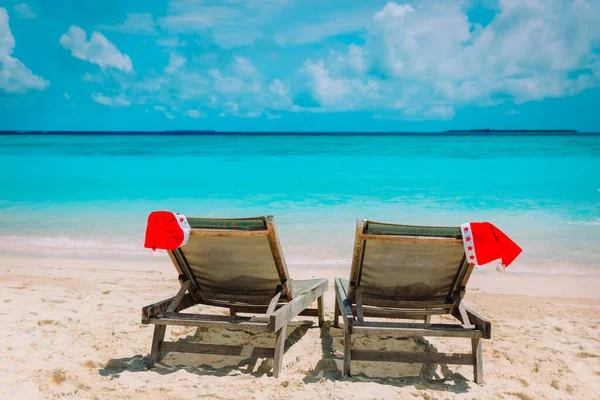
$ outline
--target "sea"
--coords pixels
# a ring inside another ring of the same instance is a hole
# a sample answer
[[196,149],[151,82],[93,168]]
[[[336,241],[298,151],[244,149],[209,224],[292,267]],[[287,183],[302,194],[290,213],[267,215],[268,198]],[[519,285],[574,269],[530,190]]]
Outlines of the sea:
[[600,275],[600,134],[498,134],[484,133],[354,134],[216,133],[106,134],[99,131],[75,134],[0,134],[0,261],[14,256],[119,260],[157,257],[142,245],[148,213],[163,209],[197,217],[231,217],[274,216],[289,268],[313,268],[350,267],[356,218],[403,224],[456,226],[469,221],[491,221],[524,249],[522,254],[508,270],[513,273]]

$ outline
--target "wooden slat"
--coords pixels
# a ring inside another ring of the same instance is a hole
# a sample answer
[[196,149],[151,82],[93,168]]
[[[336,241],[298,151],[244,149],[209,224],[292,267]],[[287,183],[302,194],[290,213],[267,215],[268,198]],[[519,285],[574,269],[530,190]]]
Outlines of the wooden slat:
[[286,335],[287,329],[287,324],[282,327],[276,332],[276,336],[274,353],[273,376],[276,378],[278,378],[281,372],[283,364],[283,357],[285,346]]
[[[230,309],[233,308],[239,313],[265,314],[268,308],[268,305],[256,305],[244,303],[230,302],[220,301],[206,300],[202,300],[197,304],[202,304],[217,307],[221,307]],[[318,310],[314,308],[308,308],[304,310],[298,315],[316,317],[318,316]],[[288,303],[279,303],[276,308],[277,309]]]
[[474,381],[478,384],[482,384],[484,380],[483,379],[483,371],[482,348],[481,339],[472,339],[472,351],[474,358]]
[[344,324],[344,349],[343,368],[342,373],[345,378],[351,374],[352,347],[352,331],[353,327],[352,324]]
[[357,321],[360,322],[364,322],[364,316],[362,298],[362,293],[361,288],[357,288],[355,292],[356,307],[357,315],[356,313]]
[[470,319],[467,313],[464,305],[462,302],[460,297],[457,297],[457,303],[455,308],[457,309],[460,316],[459,320],[466,326],[466,325],[470,325]]
[[337,302],[337,298],[336,297],[334,304],[334,317],[333,326],[337,328],[339,328],[339,322],[340,312],[339,307]]
[[199,299],[198,304],[208,305],[210,306],[228,308],[235,308],[238,312],[255,313],[265,313],[268,307],[268,304],[261,305],[251,304],[233,301],[218,300],[206,299]]
[[308,308],[303,310],[298,314],[302,316],[319,317],[319,309],[308,309]]
[[[423,319],[427,316],[436,315],[441,315],[448,314],[448,310],[422,310],[400,309],[378,308],[363,307],[363,312],[365,317],[372,317],[395,318],[418,319]],[[352,306],[353,312],[356,312],[356,307]]]
[[214,229],[192,229],[190,232],[190,236],[216,237],[247,237],[266,236],[269,234],[268,230],[258,230],[254,231],[236,230]]
[[200,290],[195,293],[201,302],[207,301],[211,301],[235,302],[244,303],[254,305],[263,305],[268,306],[272,300],[272,296],[268,295],[261,296],[257,295],[236,294],[230,293],[210,292],[208,291]]
[[328,282],[324,278],[321,282],[317,282],[313,288],[302,293],[270,315],[270,321],[269,326],[272,331],[278,331],[292,319],[298,315],[319,297],[327,290]]
[[163,341],[165,335],[166,327],[157,325],[154,327],[154,331],[151,348],[151,352],[149,364],[149,368],[153,368],[156,362],[158,362],[161,358],[161,349]]
[[383,298],[365,295],[363,292],[362,297],[362,301],[363,305],[368,306],[398,308],[432,309],[445,309],[450,310],[453,306],[453,304],[446,303],[444,299],[435,300],[427,299],[420,300],[416,299],[406,300],[390,298]]
[[268,331],[268,325],[267,320],[254,317],[236,317],[212,315],[204,315],[184,313],[166,313],[150,319],[150,323],[158,325],[168,325],[189,326],[210,328],[260,331]]
[[187,291],[190,287],[191,283],[191,281],[187,280],[182,285],[175,297],[174,297],[172,302],[165,311],[166,312],[168,313],[176,311],[177,307],[178,307]]
[[278,292],[271,300],[267,309],[266,314],[268,316],[274,312],[276,308],[277,304],[278,301],[281,295],[281,292]]
[[321,328],[324,324],[324,304],[323,295],[322,295],[317,298],[318,324]]
[[482,331],[476,330],[461,329],[463,330],[452,329],[447,330],[435,329],[398,328],[382,327],[360,326],[354,325],[353,329],[353,333],[361,333],[367,335],[386,335],[396,337],[413,337],[417,336],[426,337],[436,337],[479,338],[483,337]]
[[161,349],[164,352],[177,352],[203,354],[239,356],[251,358],[273,358],[274,354],[274,349],[270,348],[246,346],[218,345],[214,344],[204,344],[179,341],[177,342],[163,342]]
[[348,299],[348,281],[337,278],[334,280],[335,290],[337,304],[339,308],[340,314],[344,323],[345,327],[349,327],[351,333],[351,330],[354,318],[354,315]]
[[358,326],[370,327],[393,328],[425,329],[452,330],[460,330],[469,329],[473,330],[477,328],[473,325],[465,327],[461,324],[427,323],[399,322],[375,321],[370,321],[360,322],[356,321],[353,325]]
[[171,258],[175,264],[177,270],[182,272],[181,276],[186,276],[187,280],[191,280],[192,285],[192,289],[190,290],[190,294],[197,302],[198,298],[193,294],[200,289],[200,286],[183,252],[180,248],[169,252]]
[[[491,323],[488,319],[466,306],[465,305],[465,310],[468,316],[471,323],[477,327],[477,329],[483,332],[483,338],[487,339],[491,339],[491,327],[492,329]],[[454,309],[452,312],[453,316],[460,320],[460,314],[458,309]]]
[[358,218],[356,222],[355,239],[352,260],[350,276],[350,286],[347,292],[347,297],[351,303],[354,297],[352,282],[354,282],[358,284],[359,280],[360,270],[362,267],[362,263],[364,247],[363,233],[364,229],[365,221]]
[[370,361],[414,363],[430,363],[446,365],[447,364],[474,365],[474,356],[470,354],[440,353],[424,352],[394,352],[371,350],[351,350],[351,356],[352,360]]
[[[141,324],[150,324],[150,318],[155,316],[161,313],[164,313],[176,297],[172,297],[156,303],[146,306],[142,308],[142,317]],[[179,304],[174,311],[180,311],[188,308],[196,304],[194,300],[189,294],[185,294]]]
[[463,250],[462,260],[458,266],[456,274],[450,287],[449,291],[447,295],[447,303],[456,302],[457,296],[460,297],[464,294],[464,286],[461,286],[464,279],[470,266],[466,259],[466,255]]
[[271,249],[276,268],[279,275],[283,291],[287,298],[291,300],[294,298],[288,284],[289,276],[286,263],[280,243],[277,231],[276,230],[273,216],[266,216],[266,223],[268,234],[267,236]]
[[465,287],[467,286],[469,280],[473,270],[474,270],[474,265],[469,264],[469,265],[461,283],[460,286]]
[[386,235],[367,234],[363,234],[363,239],[367,241],[370,240],[377,241],[390,242],[394,242],[408,244],[427,244],[446,245],[450,245],[463,244],[462,239],[448,238],[443,238],[423,236],[408,236]]

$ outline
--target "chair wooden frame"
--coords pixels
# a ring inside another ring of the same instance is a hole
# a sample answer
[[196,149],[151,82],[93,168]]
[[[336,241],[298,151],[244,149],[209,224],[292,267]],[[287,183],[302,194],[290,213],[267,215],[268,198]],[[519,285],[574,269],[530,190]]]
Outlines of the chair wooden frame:
[[[275,226],[273,216],[263,217],[266,229],[262,230],[206,229],[191,229],[190,236],[240,237],[245,236],[267,236],[281,285],[275,287],[272,296],[259,296],[209,292],[200,287],[187,262],[184,252],[180,249],[168,252],[173,263],[178,272],[181,287],[175,296],[142,308],[142,324],[155,324],[149,367],[152,368],[166,352],[182,352],[206,354],[234,355],[250,357],[274,358],[273,376],[277,378],[281,373],[287,324],[295,317],[299,315],[318,317],[319,327],[324,323],[323,295],[328,287],[328,279],[315,279],[307,281],[290,281],[285,261]],[[180,341],[174,342],[164,341],[167,325],[219,328],[257,332],[275,332],[275,343],[273,348],[192,343]],[[209,315],[180,312],[197,304],[228,308],[231,315]],[[265,314],[263,316],[239,316],[237,313]],[[317,300],[317,309],[307,308]]]
[[[358,219],[357,224],[350,280],[337,278],[334,283],[336,298],[334,314],[334,326],[339,327],[340,315],[344,324],[344,351],[343,376],[350,376],[351,360],[415,363],[428,363],[474,365],[474,381],[479,384],[483,382],[482,353],[481,339],[491,339],[491,322],[465,305],[463,301],[466,286],[473,269],[464,256],[460,264],[457,268],[457,272],[445,301],[420,300],[405,301],[393,298],[376,298],[363,295],[360,285],[360,280],[365,244],[369,240],[410,243],[462,244],[462,239],[456,238],[368,234],[365,229],[369,221]],[[352,333],[395,336],[400,337],[451,337],[470,338],[472,343],[472,353],[464,354],[431,353],[425,352],[396,352],[352,349]],[[380,317],[396,319],[423,319],[424,323],[404,322],[384,322],[366,321],[364,317]],[[431,323],[432,315],[453,315],[458,321],[454,324]]]

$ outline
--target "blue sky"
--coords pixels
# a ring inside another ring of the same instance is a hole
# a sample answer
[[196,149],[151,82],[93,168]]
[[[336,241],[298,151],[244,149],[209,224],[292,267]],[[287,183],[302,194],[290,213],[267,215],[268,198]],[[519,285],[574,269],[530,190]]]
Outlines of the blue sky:
[[0,129],[41,130],[165,130],[176,129],[334,131],[431,131],[474,128],[529,129],[569,128],[600,132],[600,0],[538,0],[376,1],[206,0],[120,1],[116,0],[8,1],[0,5]]

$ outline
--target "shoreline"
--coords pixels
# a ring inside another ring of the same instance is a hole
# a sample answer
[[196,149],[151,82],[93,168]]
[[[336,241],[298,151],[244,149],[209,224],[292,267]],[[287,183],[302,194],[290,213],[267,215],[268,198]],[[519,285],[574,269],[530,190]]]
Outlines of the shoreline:
[[[592,299],[600,299],[600,275],[570,274],[563,273],[549,274],[538,274],[526,272],[512,273],[509,268],[506,272],[497,272],[492,266],[475,268],[468,285],[467,292],[477,292],[495,294],[518,295],[537,297],[550,297]],[[145,272],[151,274],[159,273],[176,282],[177,275],[169,259],[166,255],[150,256],[144,261],[137,256],[132,259],[126,259],[118,257],[111,257],[99,259],[29,256],[20,256],[0,257],[0,270],[4,276],[7,270],[17,269],[24,272],[28,269],[54,270],[57,275],[72,276],[72,271],[82,271]],[[329,264],[325,267],[319,268],[318,263],[304,264],[287,263],[292,279],[328,278],[331,287],[335,278],[347,278],[350,271],[350,265],[338,266]]]

